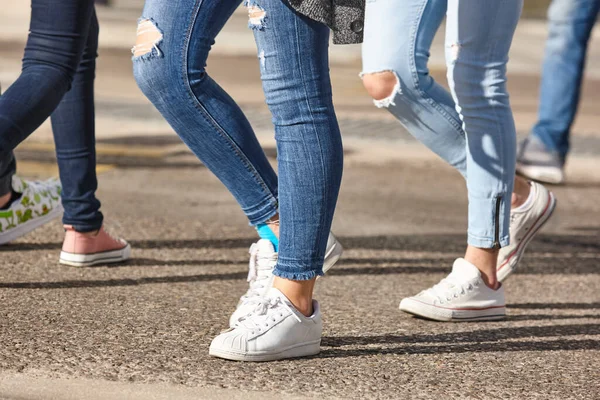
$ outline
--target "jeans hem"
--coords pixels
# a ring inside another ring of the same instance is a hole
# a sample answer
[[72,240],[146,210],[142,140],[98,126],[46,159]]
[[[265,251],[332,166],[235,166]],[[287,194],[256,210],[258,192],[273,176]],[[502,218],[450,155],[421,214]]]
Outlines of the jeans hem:
[[72,226],[74,230],[81,233],[85,233],[97,231],[103,226],[103,217],[99,221],[89,222],[82,222],[80,221],[76,222],[72,222],[67,219],[63,218],[63,224]]
[[283,260],[280,257],[273,272],[275,276],[290,280],[301,281],[310,280],[318,276],[323,276],[323,260],[298,261],[293,259]]
[[[496,242],[495,242],[494,238],[485,238],[476,236],[469,234],[468,237],[468,245],[479,248],[491,249],[495,247]],[[509,236],[502,236],[499,240],[500,247],[505,247],[509,245],[510,241]]]
[[295,272],[281,271],[276,267],[273,273],[276,276],[284,279],[296,281],[305,281],[313,279],[319,276],[323,276],[322,267],[320,271]]
[[267,221],[279,212],[278,204],[275,198],[268,198],[267,201],[249,209],[245,209],[243,210],[249,220],[250,225],[254,226],[265,223]]

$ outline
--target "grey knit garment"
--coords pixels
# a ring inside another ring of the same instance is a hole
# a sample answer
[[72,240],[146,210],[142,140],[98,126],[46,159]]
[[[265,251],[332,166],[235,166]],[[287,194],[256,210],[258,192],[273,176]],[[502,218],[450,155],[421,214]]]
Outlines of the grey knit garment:
[[333,30],[333,40],[335,44],[339,44],[362,43],[363,34],[365,0],[288,0],[291,7],[311,19],[328,25]]

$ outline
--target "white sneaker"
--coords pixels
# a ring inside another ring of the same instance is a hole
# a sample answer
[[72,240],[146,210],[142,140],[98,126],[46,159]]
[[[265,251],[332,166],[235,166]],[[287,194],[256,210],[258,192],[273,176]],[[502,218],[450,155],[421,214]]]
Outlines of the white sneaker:
[[51,179],[44,181],[25,181],[13,175],[12,183],[12,187],[15,192],[21,193],[21,197],[13,202],[8,208],[0,211],[0,245],[10,242],[61,216],[63,212],[60,196],[62,188],[59,179]]
[[531,186],[532,195],[534,196],[533,202],[527,210],[511,212],[510,221],[510,242],[509,246],[503,247],[499,253],[497,275],[500,282],[505,280],[516,270],[528,244],[550,218],[556,206],[556,199],[553,193],[547,190],[543,185],[533,182],[532,181]]
[[497,320],[505,318],[506,313],[505,306],[505,298],[503,286],[496,290],[489,288],[482,279],[480,271],[472,264],[460,257],[454,263],[452,271],[449,275],[439,283],[415,296],[403,299],[400,304],[400,310],[418,316],[438,321],[462,321],[485,320]]
[[313,316],[307,317],[299,312],[279,290],[271,288],[267,296],[256,303],[253,311],[246,316],[239,319],[233,327],[223,332],[212,341],[209,351],[209,355],[230,360],[243,361],[268,361],[314,355],[320,353],[320,346],[322,330],[322,320],[318,302],[313,299]]
[[[265,239],[261,239],[250,247],[250,251],[249,273],[248,277],[249,287],[248,291],[241,297],[236,309],[230,318],[229,323],[230,327],[234,326],[236,321],[241,317],[253,311],[257,301],[260,301],[268,292],[271,289],[274,277],[273,272],[277,259],[277,255],[271,242]],[[334,235],[330,232],[328,240],[326,253],[323,268],[324,273],[328,271],[339,259],[343,252],[343,248]]]

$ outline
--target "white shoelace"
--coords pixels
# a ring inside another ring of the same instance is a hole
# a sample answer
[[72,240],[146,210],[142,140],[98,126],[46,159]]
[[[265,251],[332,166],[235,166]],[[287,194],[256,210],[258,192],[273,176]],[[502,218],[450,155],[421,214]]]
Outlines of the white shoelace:
[[255,242],[249,249],[250,256],[249,271],[247,280],[249,283],[249,289],[241,298],[242,303],[247,304],[258,301],[263,293],[262,293],[266,286],[266,281],[270,278],[272,267],[272,263],[277,261],[277,254],[275,253],[268,256],[260,255],[258,246]]
[[474,286],[472,283],[468,283],[454,275],[450,274],[449,276],[443,279],[437,284],[421,293],[426,294],[436,299],[441,303],[448,302],[463,295],[472,290],[473,290]]
[[283,308],[299,322],[301,322],[301,320],[288,304],[279,297],[275,298],[261,298],[257,303],[253,311],[246,316],[242,317],[237,321],[236,325],[251,330],[252,335],[256,332],[262,332],[263,329],[267,329],[278,321],[277,317],[282,318],[285,316]]

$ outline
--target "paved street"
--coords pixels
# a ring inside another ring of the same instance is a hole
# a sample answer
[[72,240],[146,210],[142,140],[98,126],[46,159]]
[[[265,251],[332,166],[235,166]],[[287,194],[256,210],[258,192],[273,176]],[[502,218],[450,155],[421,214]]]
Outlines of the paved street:
[[[98,137],[100,184],[99,196],[109,229],[132,242],[133,259],[124,265],[78,269],[57,265],[63,233],[58,220],[0,250],[0,399],[309,399],[314,398],[337,399],[598,399],[600,390],[600,188],[598,111],[600,104],[600,80],[589,76],[574,139],[575,151],[568,168],[569,186],[553,188],[560,203],[554,217],[528,250],[518,273],[506,283],[509,318],[501,322],[440,324],[410,317],[398,311],[399,300],[441,280],[464,250],[466,226],[466,189],[461,177],[418,144],[385,113],[371,106],[356,75],[361,65],[350,56],[336,55],[332,67],[338,112],[346,145],[346,168],[334,229],[347,250],[339,264],[317,286],[316,297],[323,306],[325,327],[321,354],[313,358],[258,364],[228,362],[207,357],[210,340],[227,325],[227,319],[246,286],[248,247],[257,238],[235,202],[218,181],[191,155],[136,88],[126,45],[102,47],[97,81]],[[250,51],[237,54],[235,49],[216,53],[209,61],[209,72],[242,104],[274,164],[275,160],[273,135],[259,82],[256,56]],[[50,129],[46,124],[18,149],[19,171],[28,177],[56,175]],[[520,134],[525,133],[536,115],[538,75],[518,68],[511,76],[511,93]],[[5,88],[18,73],[23,44],[17,35],[0,42],[0,79]],[[443,71],[436,67],[433,74],[443,80]],[[113,19],[116,29],[127,26]]]

